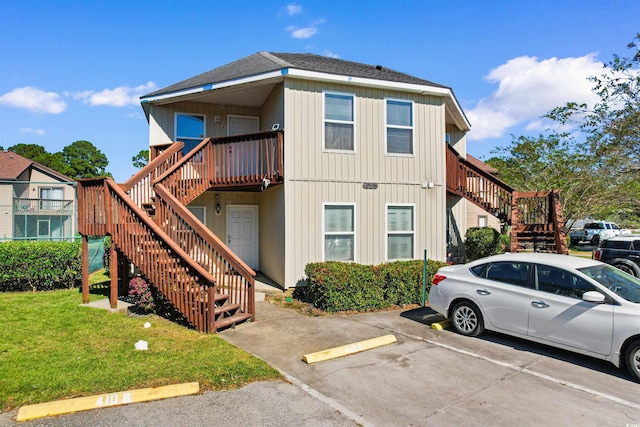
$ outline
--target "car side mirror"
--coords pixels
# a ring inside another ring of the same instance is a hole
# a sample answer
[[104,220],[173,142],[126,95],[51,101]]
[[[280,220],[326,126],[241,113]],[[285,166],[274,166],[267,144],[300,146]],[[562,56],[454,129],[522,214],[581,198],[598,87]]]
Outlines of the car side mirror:
[[588,291],[583,294],[582,299],[585,301],[595,303],[604,303],[605,301],[605,297],[602,293],[595,291]]

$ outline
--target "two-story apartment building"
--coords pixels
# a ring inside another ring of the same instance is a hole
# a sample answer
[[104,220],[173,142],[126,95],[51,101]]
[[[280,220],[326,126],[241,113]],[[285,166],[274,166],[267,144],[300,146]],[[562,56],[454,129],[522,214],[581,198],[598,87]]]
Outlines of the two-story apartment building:
[[0,241],[15,240],[74,240],[77,229],[76,194],[76,184],[72,179],[45,166],[10,151],[4,150],[0,152]]
[[[284,287],[296,286],[304,279],[304,268],[307,263],[330,260],[375,264],[396,260],[421,259],[425,249],[431,259],[445,260],[452,226],[462,236],[467,227],[467,203],[462,197],[447,192],[447,144],[463,157],[466,151],[465,135],[470,125],[451,88],[378,65],[370,65],[310,54],[274,53],[260,52],[141,97],[141,103],[149,123],[149,142],[153,158],[175,141],[183,141],[183,156],[205,139],[283,129],[283,171],[276,180],[264,179],[258,186],[213,186],[190,203],[188,208],[250,267],[263,273]],[[255,147],[236,153],[229,147],[229,157],[274,159]]]

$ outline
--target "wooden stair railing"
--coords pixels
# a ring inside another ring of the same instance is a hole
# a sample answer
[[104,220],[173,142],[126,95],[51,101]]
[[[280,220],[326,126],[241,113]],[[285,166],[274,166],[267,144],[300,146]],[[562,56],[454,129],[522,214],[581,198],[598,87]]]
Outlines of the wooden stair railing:
[[512,226],[511,251],[516,252],[524,250],[554,252],[568,254],[558,190],[541,192],[518,192],[502,181],[463,158],[447,143],[446,165],[447,179],[447,191],[456,195],[461,196],[494,215],[504,222]]
[[175,142],[124,183],[121,187],[140,208],[151,210],[153,206],[154,194],[152,186],[152,182],[177,163],[182,157],[182,149],[185,145],[181,142]]
[[494,176],[486,172],[472,164],[462,157],[447,143],[446,169],[447,175],[447,191],[465,198],[505,222],[510,221],[510,211],[512,196],[514,189]]
[[238,312],[228,317],[222,316],[216,320],[216,324],[219,328],[248,319],[255,320],[255,279],[256,273],[249,267],[214,234],[207,228],[176,198],[161,184],[156,184],[154,188],[157,196],[155,221],[176,244],[195,261],[213,276],[217,285],[217,291],[228,296],[227,303],[237,306]]
[[546,252],[568,254],[568,250],[560,206],[558,190],[540,192],[514,192],[511,210],[511,252],[518,252],[530,250],[534,252]]
[[216,281],[212,274],[196,262],[155,223],[141,208],[137,206],[121,188],[110,179],[106,178],[79,180],[78,190],[79,206],[79,232],[84,236],[99,236],[110,235],[114,244],[153,284],[161,294],[165,296],[193,327],[202,332],[215,332],[220,325],[216,325],[216,318],[224,309],[218,306],[227,300],[227,295],[221,295],[216,287]]
[[280,130],[217,138],[208,138],[204,140],[168,170],[158,177],[153,183],[161,183],[185,206],[201,194],[211,188],[221,188],[230,189],[242,187],[266,188],[269,184],[275,184],[282,180],[283,172],[283,131]]

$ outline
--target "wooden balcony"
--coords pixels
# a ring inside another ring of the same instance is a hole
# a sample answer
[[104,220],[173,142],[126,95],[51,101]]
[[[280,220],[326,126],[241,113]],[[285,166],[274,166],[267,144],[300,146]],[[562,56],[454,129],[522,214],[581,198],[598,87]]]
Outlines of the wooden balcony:
[[284,174],[283,148],[284,144],[283,130],[215,138],[207,138],[185,155],[168,170],[156,178],[152,184],[162,184],[185,205],[208,189],[246,191],[262,191],[269,187],[282,183]]

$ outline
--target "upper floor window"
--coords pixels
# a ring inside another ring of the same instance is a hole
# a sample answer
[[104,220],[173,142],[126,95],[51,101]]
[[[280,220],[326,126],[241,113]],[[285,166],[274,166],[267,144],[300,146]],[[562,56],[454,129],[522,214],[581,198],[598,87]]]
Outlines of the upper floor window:
[[355,132],[354,125],[354,112],[355,96],[351,94],[333,93],[324,92],[324,150],[354,151]]
[[61,187],[39,187],[40,201],[40,209],[45,210],[58,210],[63,209],[64,205],[64,189]]
[[388,99],[386,103],[386,152],[390,154],[414,155],[413,138],[413,103],[409,101],[394,100]]
[[324,260],[329,261],[354,261],[355,233],[354,223],[355,217],[355,206],[348,204],[326,204],[324,207]]
[[176,113],[175,140],[184,142],[183,155],[187,153],[197,146],[204,138],[205,132],[205,116],[198,114],[192,114]]
[[387,206],[387,259],[391,260],[414,259],[415,234],[414,206],[410,205],[397,205],[395,206]]

